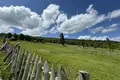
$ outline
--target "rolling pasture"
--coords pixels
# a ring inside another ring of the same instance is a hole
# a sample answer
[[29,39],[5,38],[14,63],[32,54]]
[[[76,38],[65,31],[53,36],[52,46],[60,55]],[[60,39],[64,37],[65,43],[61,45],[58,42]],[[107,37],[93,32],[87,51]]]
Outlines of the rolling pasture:
[[[40,43],[36,43],[24,41],[20,41],[20,45],[22,49],[25,49],[29,51],[29,52],[42,57],[43,62],[44,61],[47,59],[50,67],[53,63],[57,72],[58,66],[59,68],[62,64],[64,67],[69,80],[76,80],[76,78],[78,75],[78,71],[81,70],[88,71],[90,74],[90,80],[119,80],[120,78],[120,59],[120,50],[115,50],[115,51],[110,53],[108,49],[98,48],[95,49],[91,47],[85,48],[79,47],[75,45],[69,45],[63,46],[59,44],[45,43],[46,44]],[[2,69],[5,67],[5,63],[2,62],[2,58],[3,60],[5,55],[0,53],[0,73],[2,74],[4,70]],[[12,44],[16,44],[16,41],[13,41]],[[9,72],[4,73],[7,74],[9,74]]]

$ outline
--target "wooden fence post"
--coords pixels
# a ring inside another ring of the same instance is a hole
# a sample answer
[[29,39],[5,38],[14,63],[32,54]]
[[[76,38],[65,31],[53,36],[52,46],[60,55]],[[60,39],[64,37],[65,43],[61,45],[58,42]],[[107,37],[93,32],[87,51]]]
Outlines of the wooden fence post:
[[26,53],[23,53],[22,57],[23,56],[22,58],[20,70],[18,77],[18,79],[16,80],[21,80],[22,78],[25,66],[28,54],[29,53],[24,52]]
[[31,53],[29,53],[28,58],[26,62],[26,64],[23,75],[22,80],[26,80],[27,78],[28,73],[29,69],[30,61],[31,57]]
[[55,80],[55,70],[53,64],[52,67],[50,75],[50,80]]
[[27,80],[30,80],[30,76],[31,76],[34,63],[35,58],[35,54],[34,54],[30,63],[31,63],[30,66],[29,72],[28,73]]
[[35,60],[33,68],[32,73],[30,77],[30,80],[34,80],[36,74],[35,74],[37,70],[38,57],[38,55],[37,55]]
[[42,61],[41,56],[37,66],[37,70],[35,78],[35,80],[40,80],[40,73],[42,70]]
[[61,66],[58,73],[58,80],[68,80],[67,77],[67,76],[63,67]]
[[16,52],[17,56],[15,57],[17,57],[15,66],[15,70],[14,75],[15,73],[14,77],[15,75],[15,80],[17,80],[18,76],[19,68],[20,64],[19,66],[20,62],[20,55],[21,57],[20,51],[20,47],[17,47],[17,54]]
[[[17,58],[17,54],[14,54],[13,57],[12,65],[10,66],[12,66],[11,69],[12,73],[14,73],[16,64]],[[15,51],[16,52],[17,52],[16,48]]]
[[4,49],[5,47],[8,43],[9,42],[5,42],[1,47],[0,50]]
[[48,61],[46,60],[44,64],[43,72],[42,79],[43,80],[48,80],[48,71],[49,73]]
[[79,71],[78,76],[78,80],[90,80],[90,74],[88,72],[84,71]]

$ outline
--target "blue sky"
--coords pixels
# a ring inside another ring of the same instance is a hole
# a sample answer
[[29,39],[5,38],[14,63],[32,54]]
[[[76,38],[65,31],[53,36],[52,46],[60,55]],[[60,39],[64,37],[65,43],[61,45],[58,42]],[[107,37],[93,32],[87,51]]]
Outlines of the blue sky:
[[0,0],[0,32],[4,32],[19,33],[23,33],[27,35],[37,36],[52,37],[59,37],[60,32],[64,33],[66,38],[73,38],[78,39],[76,38],[83,39],[98,39],[103,40],[107,37],[108,37],[112,40],[120,41],[120,16],[120,4],[119,6],[120,0],[74,0]]

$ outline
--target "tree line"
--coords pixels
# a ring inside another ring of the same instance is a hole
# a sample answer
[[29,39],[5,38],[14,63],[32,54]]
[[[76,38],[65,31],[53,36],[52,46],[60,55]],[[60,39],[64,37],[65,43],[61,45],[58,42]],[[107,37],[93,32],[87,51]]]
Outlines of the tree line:
[[0,33],[0,38],[7,38],[11,40],[22,40],[34,42],[40,42],[45,44],[46,43],[54,43],[64,45],[65,44],[72,45],[76,45],[84,47],[83,48],[87,47],[100,48],[109,48],[110,52],[113,51],[115,50],[113,49],[120,49],[120,42],[114,41],[109,40],[109,38],[105,38],[107,39],[103,41],[101,40],[90,40],[76,39],[66,39],[65,40],[64,35],[62,32],[59,37],[60,38],[54,38],[40,37],[41,36],[38,37],[21,34],[19,34],[13,33],[15,34],[7,33]]

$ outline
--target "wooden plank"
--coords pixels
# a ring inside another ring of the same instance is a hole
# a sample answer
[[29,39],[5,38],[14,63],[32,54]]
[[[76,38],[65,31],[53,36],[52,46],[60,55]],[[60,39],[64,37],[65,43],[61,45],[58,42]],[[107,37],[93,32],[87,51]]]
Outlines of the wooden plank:
[[44,64],[43,72],[42,79],[43,80],[48,80],[48,73],[49,69],[48,62],[47,59]]
[[36,74],[37,68],[38,59],[38,55],[37,55],[35,60],[33,68],[32,73],[30,77],[30,80],[34,80]]
[[63,67],[61,66],[58,73],[58,80],[68,80],[67,77],[67,76]]
[[28,67],[30,66],[31,53],[29,53],[28,58],[26,62],[26,64],[23,75],[22,80],[26,80],[27,78],[28,73],[29,69]]
[[89,72],[85,71],[79,71],[78,75],[79,73],[78,80],[90,80],[90,76]]
[[21,80],[23,75],[24,70],[27,58],[28,53],[24,52],[26,53],[23,53],[22,57],[23,55],[22,59],[21,63],[22,62],[20,69],[19,76],[18,74],[18,79],[16,80]]
[[41,56],[37,66],[37,70],[35,78],[35,80],[40,80],[40,73],[42,70],[42,61]]
[[52,67],[50,75],[50,80],[55,80],[55,76],[56,78],[55,74],[55,70],[53,64]]
[[31,61],[30,66],[29,72],[28,73],[27,80],[30,80],[30,77],[32,73],[32,71],[34,64],[35,54],[34,54]]

